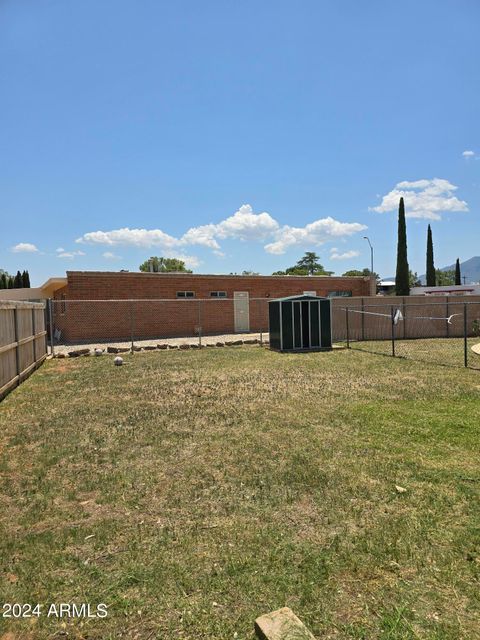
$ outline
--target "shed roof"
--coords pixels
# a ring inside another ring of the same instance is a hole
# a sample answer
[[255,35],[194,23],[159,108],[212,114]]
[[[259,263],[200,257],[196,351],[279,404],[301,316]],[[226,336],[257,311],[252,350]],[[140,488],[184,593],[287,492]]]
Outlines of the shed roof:
[[288,296],[286,297],[269,300],[269,302],[278,302],[291,301],[312,300],[326,300],[330,298],[308,294],[300,294],[298,295]]

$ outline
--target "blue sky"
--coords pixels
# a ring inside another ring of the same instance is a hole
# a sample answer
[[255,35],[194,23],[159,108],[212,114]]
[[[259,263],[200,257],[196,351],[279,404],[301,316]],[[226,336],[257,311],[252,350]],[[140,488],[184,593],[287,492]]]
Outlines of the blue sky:
[[408,1],[259,1],[65,0],[3,0],[0,4],[1,143],[0,166],[0,266],[10,271],[28,268],[35,285],[68,269],[133,270],[149,255],[184,256],[197,272],[226,273],[252,269],[267,274],[291,265],[307,250],[316,250],[325,266],[337,273],[369,266],[370,254],[364,235],[369,235],[375,248],[376,270],[386,277],[395,271],[397,196],[406,198],[410,267],[423,273],[427,223],[432,223],[437,266],[480,254],[480,175],[479,4],[476,0]]

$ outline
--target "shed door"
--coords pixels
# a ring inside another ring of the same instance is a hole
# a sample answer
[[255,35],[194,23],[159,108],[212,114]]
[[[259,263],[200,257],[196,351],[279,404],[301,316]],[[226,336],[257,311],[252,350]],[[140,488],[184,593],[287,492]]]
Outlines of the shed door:
[[235,332],[247,332],[250,330],[249,317],[249,292],[234,292],[234,322]]

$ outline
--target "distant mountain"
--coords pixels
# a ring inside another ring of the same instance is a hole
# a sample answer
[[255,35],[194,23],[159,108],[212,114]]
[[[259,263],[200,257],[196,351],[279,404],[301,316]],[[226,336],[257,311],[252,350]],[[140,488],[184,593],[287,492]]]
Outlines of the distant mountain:
[[[462,283],[463,285],[465,275],[465,280],[466,284],[476,283],[480,282],[480,256],[476,256],[469,259],[465,261],[460,263],[460,267],[462,279]],[[455,270],[455,264],[452,265],[446,266],[439,269],[442,271]],[[419,277],[422,283],[425,283],[426,279],[426,275],[424,274]]]

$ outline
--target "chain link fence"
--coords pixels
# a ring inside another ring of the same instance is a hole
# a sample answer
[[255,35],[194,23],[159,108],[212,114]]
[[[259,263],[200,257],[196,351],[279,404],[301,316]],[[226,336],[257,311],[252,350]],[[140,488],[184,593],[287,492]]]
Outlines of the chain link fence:
[[177,347],[184,344],[200,347],[242,340],[248,343],[265,344],[268,340],[268,299],[247,298],[220,298],[204,299],[186,298],[180,299],[116,300],[50,300],[48,312],[50,345],[53,352],[65,352],[88,346],[92,348],[116,347],[125,349]]
[[344,305],[334,310],[334,324],[337,341],[343,342],[347,347],[390,356],[407,358],[449,366],[460,366],[480,369],[480,356],[471,348],[480,343],[480,303],[457,301],[453,298],[446,298],[445,302],[410,302],[392,306],[388,301],[373,305]]
[[[81,347],[100,348],[138,349],[175,348],[185,345],[200,347],[244,342],[265,345],[269,343],[268,324],[268,298],[247,298],[243,298],[116,300],[50,300],[48,308],[48,331],[51,350],[66,353]],[[445,365],[480,368],[480,357],[470,348],[480,342],[480,302],[467,302],[450,297],[441,302],[427,300],[423,303],[408,297],[393,300],[383,299],[367,305],[365,299],[332,298],[332,321],[333,341],[338,344],[379,354],[413,359]]]

